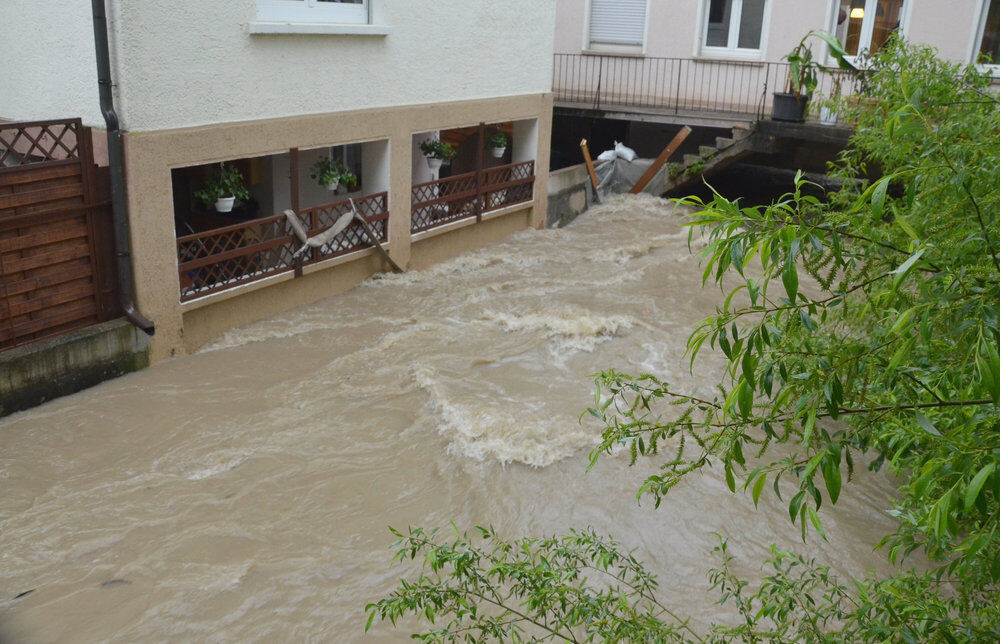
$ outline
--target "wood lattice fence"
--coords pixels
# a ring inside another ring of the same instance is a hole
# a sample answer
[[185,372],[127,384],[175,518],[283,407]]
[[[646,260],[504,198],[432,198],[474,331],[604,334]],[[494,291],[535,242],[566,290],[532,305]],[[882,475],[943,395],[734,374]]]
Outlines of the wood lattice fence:
[[0,351],[112,319],[119,314],[108,170],[94,165],[91,131],[78,118],[46,121],[0,123]]
[[411,222],[411,232],[417,233],[451,223],[472,218],[480,219],[484,213],[533,200],[535,168],[534,160],[484,169],[414,185],[411,190],[412,209]]
[[[295,270],[296,264],[293,254],[302,246],[284,215],[254,219],[228,226],[177,238],[181,295],[181,301],[187,301]],[[321,248],[312,248],[301,260],[299,268],[374,246],[362,226],[355,220],[342,232]],[[388,193],[382,192],[354,199],[359,214],[368,222],[381,244],[388,241]],[[310,236],[319,234],[330,227],[343,215],[352,211],[348,199],[301,210],[299,214]]]

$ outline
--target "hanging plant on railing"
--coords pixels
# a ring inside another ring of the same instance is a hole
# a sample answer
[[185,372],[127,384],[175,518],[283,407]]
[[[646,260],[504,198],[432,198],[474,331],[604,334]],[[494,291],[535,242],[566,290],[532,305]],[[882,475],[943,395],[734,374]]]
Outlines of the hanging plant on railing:
[[427,161],[429,168],[434,171],[438,170],[444,161],[450,160],[456,157],[457,153],[451,144],[444,142],[436,138],[425,140],[420,145],[420,149]]
[[207,208],[214,207],[217,212],[228,213],[232,211],[236,200],[247,202],[250,198],[250,191],[246,188],[243,176],[237,168],[222,162],[217,173],[210,176],[201,189],[194,192],[194,198]]
[[501,129],[497,128],[486,137],[485,143],[485,147],[490,150],[493,157],[500,158],[504,157],[509,140],[506,134]]
[[348,167],[341,162],[328,157],[321,157],[311,168],[311,178],[316,180],[328,190],[333,191],[343,184],[347,190],[352,185],[357,184],[357,177]]
[[822,31],[810,31],[783,59],[788,61],[789,66],[785,86],[785,92],[774,92],[773,120],[799,122],[804,121],[810,99],[818,84],[819,74],[825,69],[813,57],[813,52],[807,41],[813,35],[823,40],[829,46],[831,54],[842,69],[854,71],[855,67],[846,58],[847,54],[840,42],[832,34]]

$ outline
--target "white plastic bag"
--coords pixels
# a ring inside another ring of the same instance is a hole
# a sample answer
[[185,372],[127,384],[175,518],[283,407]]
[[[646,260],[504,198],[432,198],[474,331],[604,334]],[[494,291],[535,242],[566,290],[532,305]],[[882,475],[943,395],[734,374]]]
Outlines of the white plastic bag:
[[597,161],[602,162],[613,161],[617,156],[616,150],[608,150],[603,152],[597,157]]
[[635,160],[637,156],[636,152],[632,149],[619,142],[615,142],[615,152],[617,156],[631,163],[631,162]]

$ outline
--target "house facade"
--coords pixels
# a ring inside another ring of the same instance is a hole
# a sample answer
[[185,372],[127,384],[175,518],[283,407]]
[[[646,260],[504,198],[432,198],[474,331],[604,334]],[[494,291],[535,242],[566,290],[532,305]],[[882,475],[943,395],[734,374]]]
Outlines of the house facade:
[[[517,230],[544,225],[551,116],[551,57],[555,27],[555,3],[520,0],[504,3],[462,0],[416,3],[405,0],[182,0],[163,4],[135,0],[107,0],[114,94],[124,136],[128,204],[137,306],[157,326],[150,350],[153,361],[195,349],[223,331],[347,289],[388,266],[373,244],[373,235],[396,265],[414,270],[501,239]],[[9,0],[0,5],[0,36],[18,63],[6,63],[0,89],[0,118],[17,121],[81,115],[85,125],[101,128],[91,7],[85,0],[51,4]],[[204,194],[221,173],[236,170],[247,191],[230,212],[220,212]],[[355,222],[323,246],[305,248],[297,238],[285,211],[291,210],[311,238],[331,230],[353,205],[368,222]],[[452,145],[457,155],[436,169],[424,158],[420,145],[436,139]],[[335,190],[314,176],[327,164],[347,173]],[[484,141],[500,132],[507,146],[494,153]]]
[[[980,62],[982,55],[1000,62],[1000,0],[663,0],[558,0],[554,88],[557,102],[580,105],[624,105],[754,115],[769,110],[770,92],[781,91],[787,69],[781,60],[809,30],[823,30],[836,34],[851,56],[875,50],[895,31],[913,41],[934,46],[945,59],[965,63]],[[819,90],[821,95],[834,91],[830,78],[825,78]],[[814,52],[825,58],[825,46],[814,44]]]

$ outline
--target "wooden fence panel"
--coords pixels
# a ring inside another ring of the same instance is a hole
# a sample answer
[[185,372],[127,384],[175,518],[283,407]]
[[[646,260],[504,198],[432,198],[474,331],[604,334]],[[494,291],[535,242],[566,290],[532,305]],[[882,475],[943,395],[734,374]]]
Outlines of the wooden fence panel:
[[0,124],[0,154],[6,167],[0,167],[0,351],[111,319],[117,314],[111,215],[109,205],[110,193],[106,172],[94,167],[89,131],[76,119],[44,122]]

